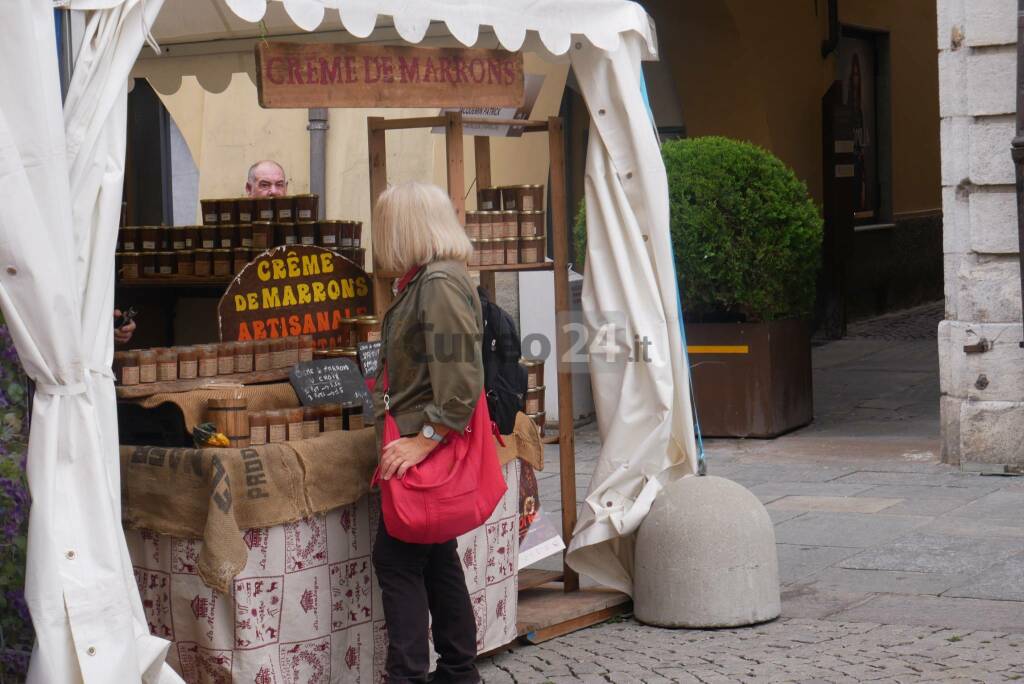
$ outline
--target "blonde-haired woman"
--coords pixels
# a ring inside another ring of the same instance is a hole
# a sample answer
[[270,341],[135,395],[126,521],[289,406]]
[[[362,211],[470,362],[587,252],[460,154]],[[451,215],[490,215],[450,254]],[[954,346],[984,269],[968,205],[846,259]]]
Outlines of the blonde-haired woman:
[[[382,320],[382,357],[374,394],[379,440],[384,411],[381,374],[386,367],[389,387],[389,408],[402,436],[383,449],[380,470],[383,478],[402,477],[409,468],[424,460],[450,430],[463,431],[468,423],[484,383],[480,343],[483,325],[479,298],[465,266],[473,249],[447,195],[435,185],[410,182],[390,188],[381,195],[374,210],[372,237],[376,268],[401,276],[395,299]],[[429,666],[428,624],[439,658],[432,682],[479,682],[476,666],[476,624],[454,538],[442,544],[409,544],[389,536],[382,519],[373,550],[373,560],[382,593],[389,638],[386,671],[388,683],[427,682]]]

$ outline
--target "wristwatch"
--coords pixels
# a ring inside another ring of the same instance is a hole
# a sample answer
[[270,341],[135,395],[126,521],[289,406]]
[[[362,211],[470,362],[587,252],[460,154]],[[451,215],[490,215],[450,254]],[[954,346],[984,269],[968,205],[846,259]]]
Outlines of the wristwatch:
[[439,443],[443,441],[443,437],[437,433],[432,424],[426,423],[422,427],[420,433],[424,437]]

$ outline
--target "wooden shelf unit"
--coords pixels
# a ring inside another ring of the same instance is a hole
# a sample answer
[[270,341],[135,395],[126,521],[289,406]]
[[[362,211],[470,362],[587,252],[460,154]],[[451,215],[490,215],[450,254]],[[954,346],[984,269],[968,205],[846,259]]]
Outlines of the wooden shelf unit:
[[185,392],[225,383],[248,385],[287,381],[292,367],[288,367],[248,373],[237,373],[190,379],[182,379],[126,386],[118,385],[115,388],[117,398],[126,400],[143,398],[162,393],[174,393]]
[[[522,126],[524,133],[547,133],[549,145],[550,173],[550,200],[547,210],[551,215],[553,262],[512,266],[487,266],[470,269],[479,272],[481,284],[493,298],[495,291],[495,271],[553,270],[557,322],[568,316],[570,302],[565,168],[562,119],[553,116],[544,121],[479,119],[464,117],[457,111],[438,116],[397,119],[374,117],[367,118],[371,208],[387,187],[386,133],[390,130],[443,127],[445,131],[447,190],[460,221],[465,226],[465,198],[464,125],[479,123]],[[568,548],[576,522],[576,490],[571,370],[563,358],[570,347],[568,332],[562,325],[556,328],[555,358],[558,368],[559,451],[563,538]],[[475,169],[478,188],[492,186],[490,138],[474,135]],[[392,301],[391,278],[374,267],[374,298],[377,316],[382,315]],[[579,577],[563,560],[562,591],[569,593],[579,592]]]

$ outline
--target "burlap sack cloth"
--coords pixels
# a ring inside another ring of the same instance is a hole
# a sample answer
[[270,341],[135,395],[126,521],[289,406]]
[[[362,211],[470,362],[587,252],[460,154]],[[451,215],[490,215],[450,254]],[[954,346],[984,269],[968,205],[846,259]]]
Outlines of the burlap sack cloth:
[[[354,502],[369,491],[369,482],[378,461],[373,428],[331,432],[312,439],[240,449],[201,449],[121,446],[123,524],[127,527],[147,529],[179,538],[200,538],[204,542],[198,561],[198,574],[207,585],[226,594],[232,580],[244,567],[248,553],[242,537],[245,529],[270,527],[295,521]],[[518,455],[539,469],[543,462],[539,434],[530,419],[520,413],[513,434],[505,438],[506,446],[498,448],[502,465]]]
[[208,586],[226,593],[234,576],[244,568],[248,553],[242,537],[245,529],[267,527],[292,522],[351,503],[369,491],[369,482],[378,461],[373,429],[334,431],[313,439],[241,449],[196,449],[122,446],[120,452],[122,472],[122,510],[124,526],[147,529],[181,538],[199,538],[204,541],[198,564],[199,575]]
[[215,378],[211,378],[210,387],[194,389],[186,392],[165,392],[138,399],[119,401],[135,403],[144,408],[153,408],[165,403],[175,404],[182,414],[186,428],[189,432],[198,424],[206,420],[209,399],[246,398],[248,410],[253,411],[298,407],[300,403],[290,383],[284,382],[245,386],[231,383],[217,383]]

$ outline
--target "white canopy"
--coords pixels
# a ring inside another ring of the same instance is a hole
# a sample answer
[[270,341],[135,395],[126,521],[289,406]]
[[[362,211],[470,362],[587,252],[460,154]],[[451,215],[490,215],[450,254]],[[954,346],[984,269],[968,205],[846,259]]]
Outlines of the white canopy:
[[[588,326],[608,332],[618,360],[591,359],[591,372],[603,448],[568,556],[573,568],[615,588],[632,592],[632,535],[666,481],[696,472],[696,455],[670,239],[665,171],[640,90],[640,61],[657,57],[652,22],[637,4],[620,0],[284,0],[283,7],[260,0],[170,0],[154,26],[164,0],[69,0],[73,10],[88,10],[86,33],[62,116],[50,4],[34,0],[11,0],[0,7],[5,36],[0,48],[0,212],[0,303],[28,375],[37,383],[28,458],[33,505],[30,519],[27,597],[38,635],[30,682],[179,682],[163,661],[168,643],[150,636],[121,531],[115,400],[109,367],[112,359],[113,256],[124,171],[127,77],[151,30],[167,45],[262,34],[253,23],[266,15],[270,35],[323,26],[363,38],[388,25],[406,42],[420,43],[433,22],[442,22],[453,37],[467,46],[478,42],[481,26],[491,26],[502,47],[536,49],[570,59],[592,117],[586,177],[589,240],[583,304]],[[649,338],[650,362],[628,362],[634,333]]]

